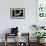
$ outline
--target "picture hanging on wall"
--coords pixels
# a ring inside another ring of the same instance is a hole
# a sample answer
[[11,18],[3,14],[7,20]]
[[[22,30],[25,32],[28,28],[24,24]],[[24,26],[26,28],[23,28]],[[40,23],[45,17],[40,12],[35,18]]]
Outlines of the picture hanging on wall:
[[10,18],[13,19],[24,19],[25,17],[25,8],[10,8]]
[[43,18],[41,17],[46,18],[46,0],[38,0],[37,3],[37,16],[38,14],[39,18]]

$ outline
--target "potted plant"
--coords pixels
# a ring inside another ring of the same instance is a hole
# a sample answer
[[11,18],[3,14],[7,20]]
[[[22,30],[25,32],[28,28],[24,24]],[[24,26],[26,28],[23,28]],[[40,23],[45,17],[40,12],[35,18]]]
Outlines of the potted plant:
[[[38,42],[40,42],[40,40],[42,40],[43,37],[45,38],[44,36],[46,36],[46,33],[45,32],[40,32],[39,30],[44,30],[45,29],[45,26],[32,25],[32,26],[35,30],[37,30],[37,32],[36,32],[33,34],[37,39]],[[39,31],[39,32],[38,31]]]
[[42,38],[46,38],[43,36],[46,36],[46,33],[44,32],[35,32],[33,35],[36,37],[38,42],[41,43],[40,41]]

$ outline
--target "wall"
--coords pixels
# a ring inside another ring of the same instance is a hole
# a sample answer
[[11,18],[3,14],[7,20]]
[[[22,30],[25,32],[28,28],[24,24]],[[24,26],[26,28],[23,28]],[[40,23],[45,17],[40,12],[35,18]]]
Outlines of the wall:
[[[17,27],[15,26],[19,27],[19,31],[22,32],[30,32],[31,37],[32,36],[32,32],[33,32],[31,28],[32,23],[33,24],[36,24],[36,0],[0,0],[0,34],[3,34],[5,32],[10,32],[10,30],[6,30],[12,27]],[[10,19],[10,8],[25,8],[25,19]]]

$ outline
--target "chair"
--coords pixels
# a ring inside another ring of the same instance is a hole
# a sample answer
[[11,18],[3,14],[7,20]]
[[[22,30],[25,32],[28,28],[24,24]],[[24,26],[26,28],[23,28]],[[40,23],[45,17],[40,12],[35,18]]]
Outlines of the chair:
[[[23,37],[21,39],[25,41],[23,41],[19,42],[19,46],[30,46],[29,37],[29,33],[21,33],[21,37]],[[26,40],[24,40],[24,39],[25,39]]]
[[8,35],[10,39],[10,36],[17,36],[17,38],[14,39],[17,40],[16,43],[17,43],[16,46],[18,46],[18,34],[17,35],[15,34],[12,35],[8,33],[6,33],[5,36],[5,46],[7,46],[8,42],[7,41],[8,36],[7,38]]
[[7,38],[14,37],[12,36],[17,36],[17,38],[14,39],[17,40],[16,42],[16,46],[18,46],[18,29],[17,27],[15,28],[11,28],[11,33],[5,33],[5,46],[7,46],[8,45]]

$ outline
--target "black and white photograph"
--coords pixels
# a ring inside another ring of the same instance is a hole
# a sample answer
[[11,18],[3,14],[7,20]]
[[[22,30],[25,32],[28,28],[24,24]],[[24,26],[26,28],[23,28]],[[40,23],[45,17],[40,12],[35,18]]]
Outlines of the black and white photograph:
[[24,19],[25,17],[25,8],[10,8],[10,18],[13,19]]

